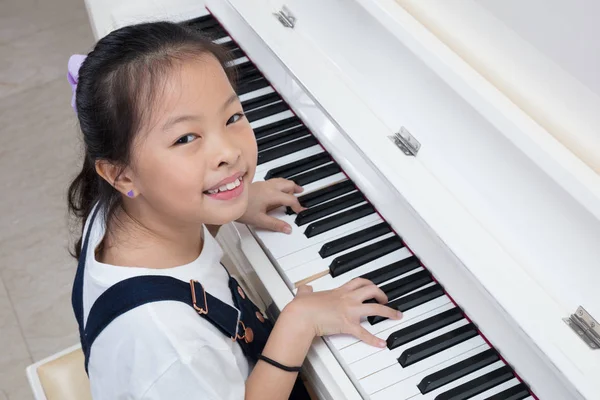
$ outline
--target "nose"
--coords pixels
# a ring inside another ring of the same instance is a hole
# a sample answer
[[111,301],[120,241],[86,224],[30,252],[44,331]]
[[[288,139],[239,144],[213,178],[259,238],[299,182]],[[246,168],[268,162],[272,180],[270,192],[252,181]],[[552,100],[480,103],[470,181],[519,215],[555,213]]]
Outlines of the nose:
[[215,143],[215,153],[214,164],[215,168],[222,168],[231,166],[235,166],[238,162],[241,156],[242,151],[237,141],[225,134],[218,134]]

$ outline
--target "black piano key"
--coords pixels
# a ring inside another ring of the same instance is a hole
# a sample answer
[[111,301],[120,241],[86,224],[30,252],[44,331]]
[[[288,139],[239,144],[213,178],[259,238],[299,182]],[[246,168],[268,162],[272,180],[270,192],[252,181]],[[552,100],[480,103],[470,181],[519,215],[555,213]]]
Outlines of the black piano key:
[[242,95],[261,89],[268,87],[271,84],[263,77],[259,78],[259,79],[249,82],[235,84],[235,90],[238,95]]
[[[434,284],[434,285],[397,299],[389,303],[388,306],[397,310],[403,312],[423,304],[438,297],[444,296],[444,292],[442,288],[439,284]],[[367,319],[371,325],[376,324],[387,319],[387,318],[379,316],[369,316]]]
[[254,134],[256,139],[258,140],[270,135],[298,126],[303,126],[301,121],[298,117],[294,116],[285,119],[262,126],[258,128],[254,129]]
[[234,66],[238,76],[238,78],[244,74],[245,74],[252,71],[258,71],[257,67],[251,62],[250,61],[246,61],[246,62],[241,63]]
[[207,15],[207,16],[200,17],[190,21],[187,24],[188,26],[202,31],[203,30],[217,26],[219,26],[219,22],[211,15]]
[[385,239],[337,257],[332,261],[329,267],[331,276],[336,277],[383,256],[401,248],[405,246],[401,238],[397,236],[394,236],[389,238]]
[[530,396],[529,390],[525,384],[519,382],[519,384],[487,398],[484,400],[521,400],[525,399]]
[[302,126],[298,126],[289,130],[272,135],[269,136],[257,141],[258,151],[260,152],[274,147],[300,138],[306,136],[310,135],[310,133],[306,127]]
[[281,112],[289,110],[289,107],[283,102],[271,104],[264,107],[253,110],[245,113],[245,115],[249,122],[253,122],[257,120],[265,118],[269,116],[277,114]]
[[443,369],[433,373],[423,378],[417,386],[423,395],[447,384],[463,377],[500,360],[498,353],[493,349],[489,349]]
[[457,306],[455,308],[448,310],[405,328],[399,330],[391,334],[387,340],[387,347],[391,350],[426,335],[460,320],[465,317],[462,312]]
[[219,25],[215,25],[217,26],[208,27],[201,30],[204,34],[214,40],[216,40],[229,36],[229,35],[225,29],[221,26]]
[[503,366],[480,377],[476,378],[471,381],[458,386],[436,396],[434,400],[465,400],[475,396],[507,381],[514,378],[514,374],[509,366]]
[[371,214],[376,212],[372,205],[368,204],[364,204],[357,207],[342,212],[315,222],[309,225],[304,232],[304,234],[308,239],[322,233],[338,227]]
[[322,153],[307,157],[297,161],[269,170],[264,178],[266,180],[277,177],[285,178],[288,179],[293,176],[308,170],[314,168],[332,161],[331,156],[324,152]]
[[183,22],[183,24],[189,26],[193,26],[193,24],[198,23],[204,22],[210,20],[217,21],[215,17],[211,14],[209,14],[199,17]]
[[253,69],[249,69],[240,71],[241,70],[236,70],[236,77],[237,82],[242,83],[250,82],[261,78],[266,79],[264,77],[258,69],[254,68]]
[[381,287],[381,288],[386,294],[388,301],[391,301],[409,293],[433,281],[431,274],[428,271],[424,270],[416,273],[390,283]]
[[478,335],[476,328],[472,322],[432,339],[405,350],[398,359],[398,361],[403,368],[405,368],[440,352],[463,342]]
[[299,213],[295,219],[294,223],[298,226],[302,226],[321,218],[325,217],[334,213],[348,208],[365,201],[364,196],[359,192],[355,192],[350,194],[349,194],[305,210]]
[[337,197],[355,190],[357,189],[351,180],[345,180],[304,195],[298,197],[299,203],[304,207],[309,208]]
[[318,141],[313,136],[309,136],[292,142],[281,145],[276,147],[259,153],[258,157],[257,166],[262,164],[296,152],[313,146],[318,144]]
[[273,92],[261,96],[246,100],[242,102],[242,107],[246,113],[256,108],[264,106],[272,103],[277,102],[282,100],[280,96],[277,93]]
[[245,54],[234,41],[230,41],[219,45],[226,50],[229,56],[233,60],[240,58],[245,56]]
[[238,49],[234,49],[228,52],[229,58],[230,56],[232,60],[235,60],[241,58],[245,56],[245,54],[241,49],[237,48]]
[[389,233],[392,231],[390,227],[387,223],[384,222],[367,228],[324,244],[319,251],[319,255],[323,258],[328,257],[353,247]]
[[228,51],[231,51],[239,48],[239,46],[233,41],[228,41],[218,46]]
[[333,175],[337,173],[341,172],[341,168],[336,163],[331,163],[326,165],[325,165],[298,175],[296,175],[290,178],[298,185],[303,186],[309,184]]
[[362,275],[361,278],[371,280],[374,284],[378,285],[384,282],[409,272],[421,266],[420,262],[414,255],[405,259],[393,263],[386,266]]

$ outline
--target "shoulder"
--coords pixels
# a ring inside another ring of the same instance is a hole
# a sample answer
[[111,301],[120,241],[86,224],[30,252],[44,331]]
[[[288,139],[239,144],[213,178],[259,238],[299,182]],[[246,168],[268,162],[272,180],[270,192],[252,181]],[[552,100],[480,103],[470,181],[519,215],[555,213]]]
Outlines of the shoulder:
[[[132,398],[140,398],[141,394],[150,390],[168,390],[160,386],[172,380],[174,385],[193,386],[203,387],[205,384],[198,374],[207,374],[207,370],[229,370],[234,375],[227,380],[237,379],[243,384],[244,380],[237,365],[233,347],[234,343],[209,322],[201,317],[189,306],[175,301],[161,301],[140,306],[115,319],[98,337],[92,346],[89,365],[90,380],[93,393],[98,390],[104,393],[96,398],[120,398],[126,393]],[[107,396],[107,391],[114,391]]]

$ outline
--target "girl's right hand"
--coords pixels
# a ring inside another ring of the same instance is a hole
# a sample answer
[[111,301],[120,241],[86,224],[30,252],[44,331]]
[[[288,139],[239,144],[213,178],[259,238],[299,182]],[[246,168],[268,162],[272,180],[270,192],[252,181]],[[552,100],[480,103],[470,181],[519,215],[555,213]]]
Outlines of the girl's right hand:
[[[300,286],[296,296],[285,308],[284,313],[293,314],[294,323],[301,323],[308,329],[313,329],[316,336],[320,336],[343,333],[350,334],[367,343],[379,347],[385,347],[386,342],[373,335],[360,325],[361,317],[370,316],[380,316],[397,320],[403,316],[400,312],[384,305],[388,300],[384,292],[369,280],[362,278],[355,278],[338,288],[326,291],[314,292],[310,286]],[[369,299],[374,299],[379,303],[362,303]]]

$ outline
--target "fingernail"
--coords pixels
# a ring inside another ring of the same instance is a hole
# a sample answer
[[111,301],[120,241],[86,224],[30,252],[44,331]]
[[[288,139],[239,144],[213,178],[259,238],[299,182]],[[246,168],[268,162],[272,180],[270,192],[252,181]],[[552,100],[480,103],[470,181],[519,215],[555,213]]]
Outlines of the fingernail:
[[379,347],[385,347],[387,345],[386,341],[382,340],[379,340],[377,344],[378,344]]
[[403,316],[402,312],[398,311],[397,314],[397,318],[399,319],[403,317]]
[[287,234],[291,234],[292,230],[290,226],[286,226],[283,228],[283,232]]

